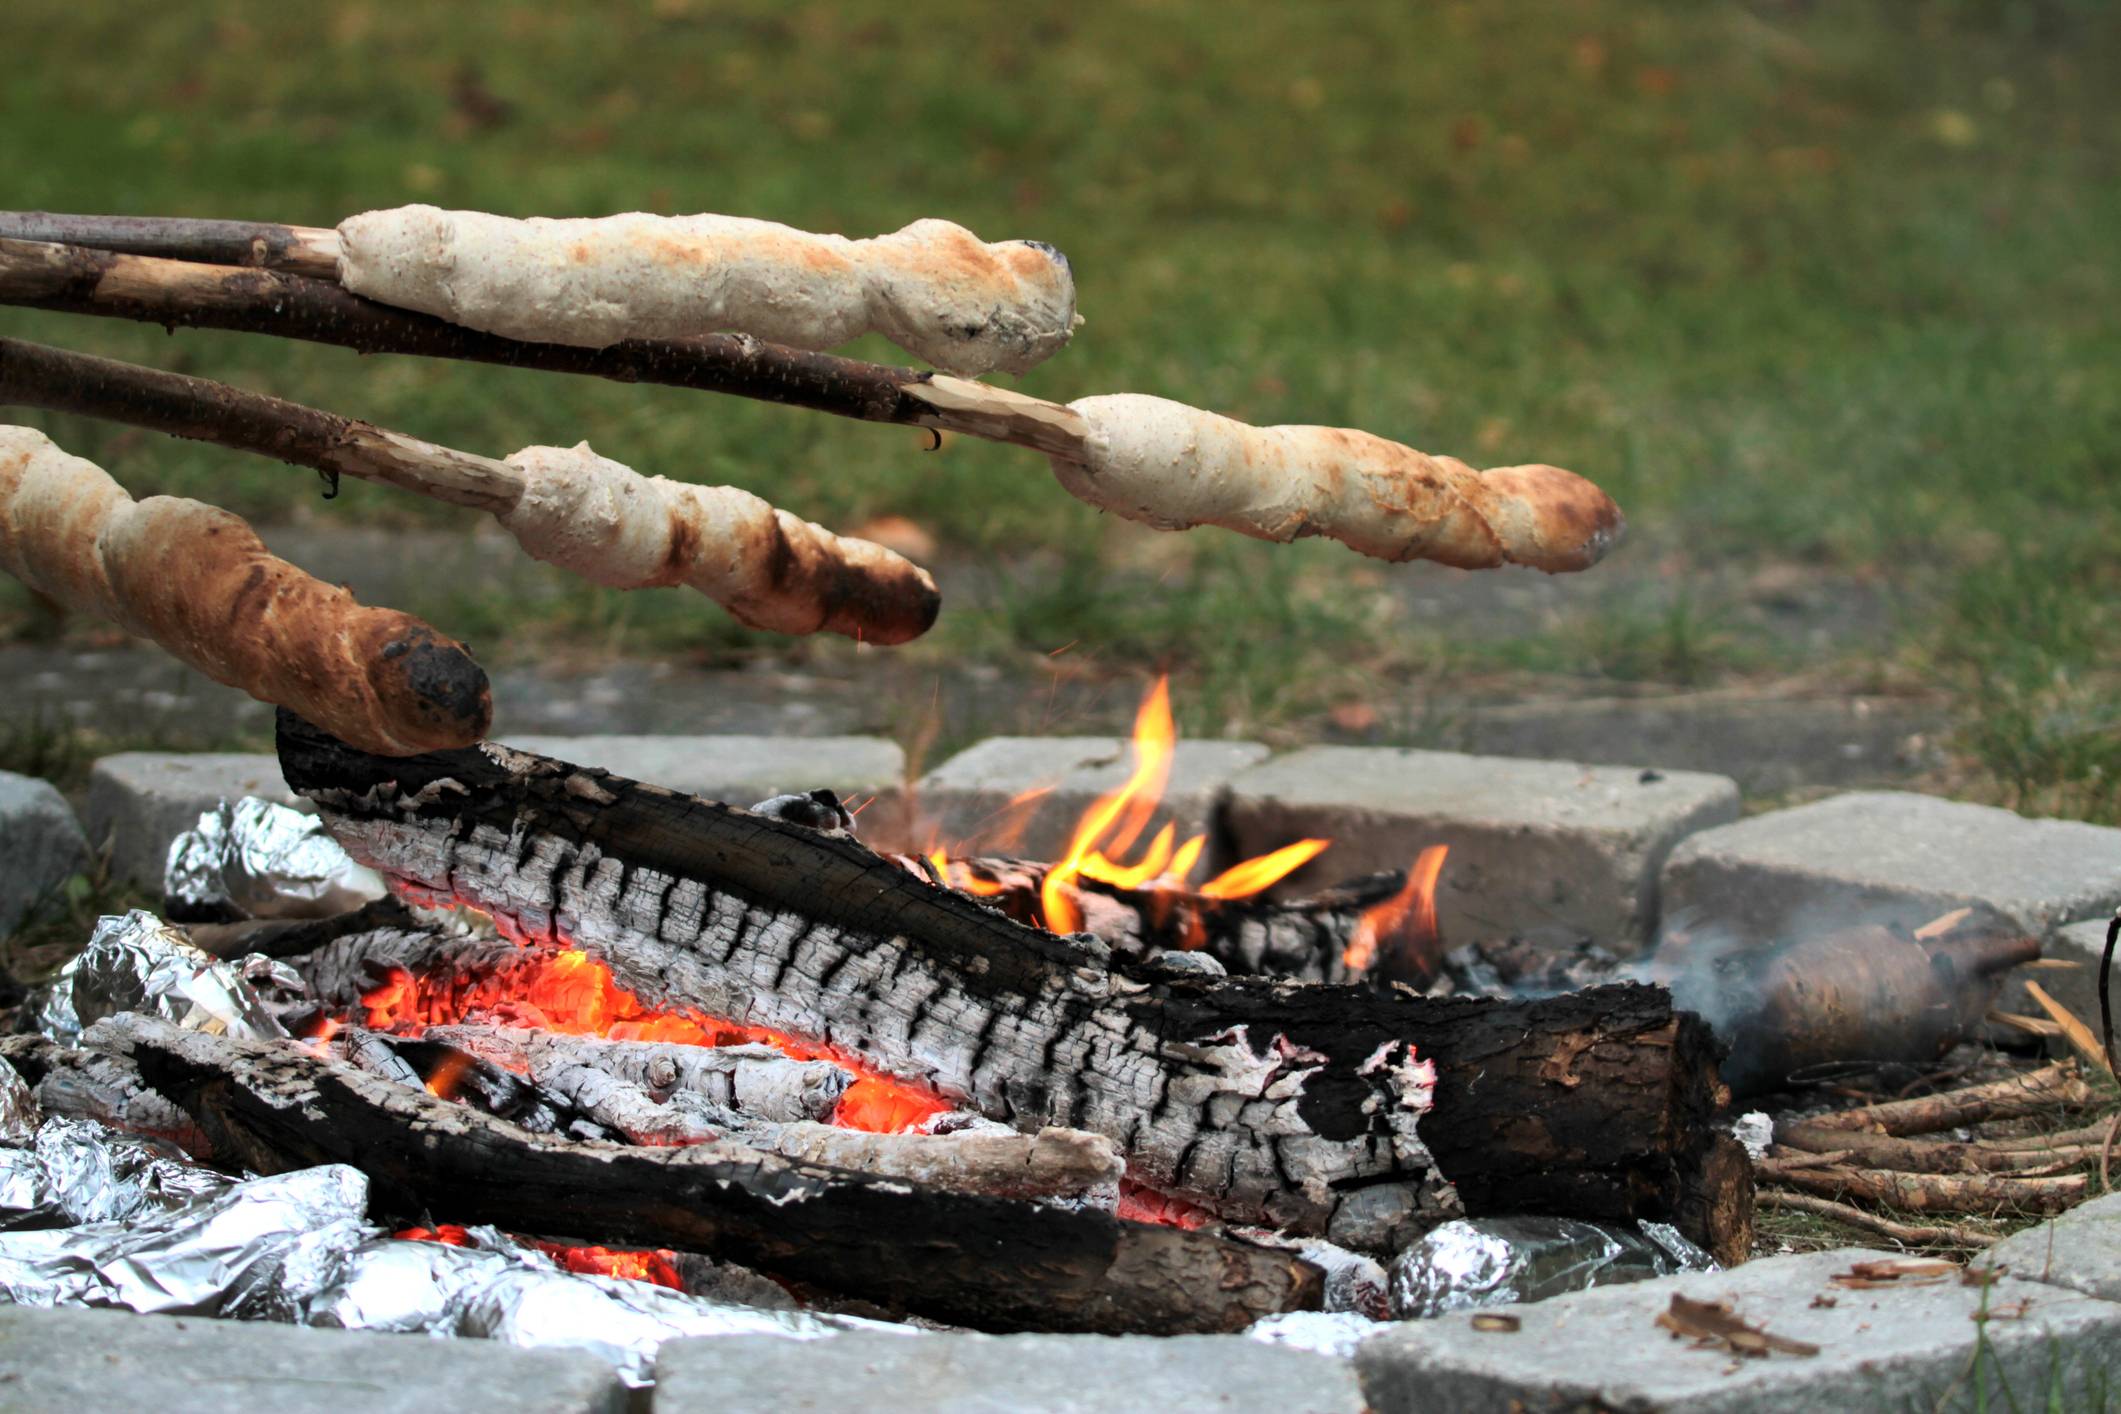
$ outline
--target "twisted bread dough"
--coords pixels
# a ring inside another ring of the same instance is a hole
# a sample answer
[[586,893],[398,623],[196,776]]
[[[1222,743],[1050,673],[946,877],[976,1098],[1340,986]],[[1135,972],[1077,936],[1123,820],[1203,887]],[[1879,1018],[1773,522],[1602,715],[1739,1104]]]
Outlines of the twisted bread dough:
[[1480,471],[1448,456],[1433,456],[1361,431],[1315,426],[1254,426],[1165,399],[1133,393],[1085,398],[1069,405],[1085,423],[1084,457],[1051,457],[1055,475],[1072,495],[1126,518],[1171,531],[1208,523],[1274,542],[1321,534],[1389,562],[1423,558],[1470,570],[1517,563],[1554,573],[1588,568],[1616,543],[1625,525],[1617,506],[1592,483],[1568,471],[1540,464]]
[[679,338],[730,329],[806,350],[827,350],[873,330],[942,370],[974,376],[998,369],[1021,374],[1066,344],[1076,323],[1072,274],[1065,257],[1048,245],[1023,240],[986,244],[954,223],[928,218],[892,234],[864,240],[808,233],[767,221],[715,215],[667,216],[636,213],[589,219],[513,218],[417,205],[360,214],[340,223],[340,281],[355,293],[514,339],[598,348],[631,338]]
[[0,566],[69,609],[101,614],[218,681],[290,709],[357,748],[394,757],[469,745],[483,737],[492,711],[486,678],[463,647],[402,612],[360,606],[346,589],[322,583],[269,553],[246,522],[228,512],[192,500],[159,496],[136,502],[95,464],[66,453],[34,429],[0,425]]
[[497,517],[529,554],[608,587],[630,589],[685,584],[717,601],[748,626],[793,634],[827,631],[886,645],[907,642],[933,625],[940,599],[927,572],[873,542],[840,537],[736,488],[702,486],[646,476],[597,454],[584,442],[572,448],[526,447],[505,460],[526,478],[520,500]]

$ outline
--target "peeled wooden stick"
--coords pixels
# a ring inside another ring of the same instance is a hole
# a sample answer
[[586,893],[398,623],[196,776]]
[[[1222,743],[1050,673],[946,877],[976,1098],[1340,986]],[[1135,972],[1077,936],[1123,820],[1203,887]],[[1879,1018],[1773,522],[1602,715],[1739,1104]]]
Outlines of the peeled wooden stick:
[[1528,466],[1484,472],[1353,430],[1253,427],[1163,399],[1124,394],[1063,405],[962,379],[791,350],[735,336],[626,341],[600,350],[508,340],[359,298],[332,283],[268,270],[241,269],[0,238],[0,303],[153,322],[269,333],[358,349],[456,358],[703,389],[805,406],[854,418],[935,428],[1026,447],[1049,455],[1063,487],[1092,504],[1165,529],[1210,523],[1274,541],[1321,534],[1387,560],[1430,558],[1467,568],[1519,563],[1555,573],[1587,568],[1617,543],[1624,525],[1618,508],[1589,481],[1552,467]]
[[250,266],[337,279],[340,244],[337,230],[217,219],[89,215],[28,211],[0,213],[0,237],[31,241],[64,243],[111,251],[225,265]]
[[606,587],[632,589],[685,584],[715,600],[749,626],[796,634],[829,631],[885,645],[906,642],[932,626],[940,603],[928,573],[871,541],[839,537],[734,487],[707,487],[644,476],[587,448],[527,448],[503,462],[441,447],[372,425],[206,380],[0,338],[0,402],[102,417],[258,453],[335,475],[352,475],[494,514],[528,553]]
[[324,584],[269,553],[245,521],[225,511],[191,500],[158,496],[137,503],[99,467],[64,452],[32,428],[0,426],[0,566],[65,607],[103,615],[218,681],[324,722],[349,740],[367,740],[378,754],[401,756],[476,742],[484,735],[492,713],[487,678],[463,647],[405,613],[360,606],[345,589]]

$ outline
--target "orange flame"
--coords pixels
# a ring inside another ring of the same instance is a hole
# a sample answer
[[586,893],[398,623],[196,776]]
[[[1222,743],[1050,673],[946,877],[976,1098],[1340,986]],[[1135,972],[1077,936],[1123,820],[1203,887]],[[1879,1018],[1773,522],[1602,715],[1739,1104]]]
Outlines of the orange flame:
[[[521,1240],[550,1257],[565,1270],[579,1274],[611,1276],[652,1283],[675,1290],[684,1290],[682,1279],[676,1267],[676,1253],[670,1249],[616,1250],[597,1245],[571,1246],[534,1238]],[[432,1227],[413,1227],[393,1232],[394,1238],[468,1248],[471,1238],[464,1225],[443,1223]]]
[[1225,871],[1201,886],[1197,893],[1206,898],[1224,900],[1245,897],[1267,889],[1314,858],[1329,846],[1330,840],[1306,839],[1243,862]]
[[[1170,706],[1168,678],[1159,678],[1138,710],[1133,729],[1134,766],[1128,779],[1117,789],[1099,797],[1078,821],[1067,853],[1048,869],[1040,890],[1040,916],[1048,930],[1062,934],[1080,929],[1084,918],[1073,887],[1079,878],[1121,889],[1166,891],[1183,887],[1204,852],[1206,839],[1199,834],[1177,843],[1175,822],[1164,823],[1135,862],[1122,862],[1152,822],[1169,781],[1178,736]],[[1250,896],[1271,886],[1328,847],[1327,840],[1307,840],[1233,866],[1197,890],[1202,898],[1220,901]]]
[[[398,968],[362,998],[368,1028],[415,1035],[425,1027],[476,1019],[576,1035],[709,1046],[764,1042],[799,1060],[824,1059],[852,1072],[857,1077],[839,1100],[831,1121],[838,1126],[881,1132],[901,1132],[950,1107],[941,1097],[919,1086],[881,1074],[834,1050],[765,1028],[714,1019],[685,1010],[653,1008],[617,982],[609,966],[576,947],[554,952],[525,948],[522,962],[472,977],[455,973],[424,978]],[[445,1098],[462,1076],[438,1072],[428,1087]]]
[[1408,872],[1403,887],[1392,896],[1364,911],[1343,955],[1343,963],[1351,973],[1365,973],[1375,964],[1382,946],[1387,943],[1409,948],[1426,948],[1441,940],[1434,895],[1448,851],[1448,845],[1435,845],[1424,848]]
[[464,1053],[456,1052],[445,1055],[427,1078],[425,1084],[430,1093],[441,1099],[453,1099],[463,1079],[464,1074],[471,1068],[471,1058]]
[[970,864],[951,860],[943,849],[937,848],[926,857],[946,886],[980,897],[989,897],[1003,894],[1005,886]]

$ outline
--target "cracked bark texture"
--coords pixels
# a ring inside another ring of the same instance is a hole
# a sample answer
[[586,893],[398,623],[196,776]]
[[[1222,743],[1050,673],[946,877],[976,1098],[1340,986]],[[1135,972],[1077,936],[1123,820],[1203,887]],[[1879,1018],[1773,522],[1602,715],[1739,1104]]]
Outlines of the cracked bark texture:
[[[622,984],[653,1001],[807,1037],[1025,1131],[1062,1125],[1117,1139],[1134,1179],[1230,1218],[1325,1234],[1350,1196],[1392,1187],[1418,1223],[1456,1208],[1439,1183],[1451,1179],[1468,1208],[1682,1219],[1710,1164],[1716,1083],[1711,1039],[1696,1019],[1675,1015],[1662,989],[1620,986],[1527,1004],[1249,979],[1183,979],[1116,962],[1095,938],[1046,935],[910,874],[855,841],[492,745],[401,761],[360,754],[282,712],[279,755],[289,784],[312,799],[350,852],[392,878],[494,911],[532,938],[558,936],[608,963]],[[1729,1234],[1700,1232],[1697,1239],[1727,1249]]]

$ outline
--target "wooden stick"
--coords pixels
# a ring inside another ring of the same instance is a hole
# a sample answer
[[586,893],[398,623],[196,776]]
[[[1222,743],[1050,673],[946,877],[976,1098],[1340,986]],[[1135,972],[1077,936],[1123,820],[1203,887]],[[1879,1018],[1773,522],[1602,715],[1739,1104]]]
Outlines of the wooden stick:
[[962,379],[789,350],[732,334],[666,341],[633,340],[594,349],[513,341],[367,301],[328,281],[274,271],[184,262],[66,245],[0,239],[0,304],[291,336],[358,349],[462,358],[694,387],[797,404],[858,418],[951,430],[1043,451],[1064,489],[1092,505],[1170,531],[1211,524],[1275,542],[1319,534],[1388,562],[1424,558],[1469,569],[1517,563],[1556,573],[1587,569],[1617,543],[1625,527],[1620,511],[1601,490],[1575,474],[1541,464],[1485,471],[1350,429],[1251,426],[1163,399],[1121,394],[1064,406]]
[[2111,1075],[2112,1069],[2100,1041],[2083,1021],[2034,981],[2027,979],[2024,983],[2027,993],[2052,1019],[2070,1045],[2086,1063]]
[[2096,1146],[2082,1144],[2053,1144],[2045,1148],[1991,1149],[1968,1143],[1938,1142],[1893,1137],[1869,1132],[1813,1128],[1802,1122],[1777,1127],[1776,1140],[1793,1150],[1808,1151],[1816,1160],[1830,1154],[1851,1157],[1867,1167],[1925,1173],[2010,1173],[2085,1162],[2098,1155]]
[[[522,342],[479,332],[354,296],[330,279],[105,251],[70,245],[0,238],[0,304],[161,324],[267,334],[375,353],[445,358],[709,391],[808,408],[858,420],[933,427],[1070,456],[1084,453],[1082,420],[1065,407],[966,380],[772,345],[743,335],[707,335],[685,340],[631,340],[600,349]],[[940,385],[925,399],[914,392],[931,381]]]
[[214,219],[89,215],[28,211],[0,213],[0,237],[18,240],[69,244],[102,250],[224,265],[270,269],[336,280],[340,248],[339,234],[333,229]]
[[[640,588],[685,584],[713,598],[744,624],[784,632],[829,631],[883,645],[903,644],[932,626],[941,602],[931,576],[899,556],[862,540],[842,539],[744,493],[649,480],[590,453],[558,452],[504,462],[435,445],[375,425],[207,380],[9,339],[0,339],[0,403],[84,414],[263,455],[335,476],[345,474],[495,514],[533,556],[575,571],[607,587]],[[606,502],[642,519],[658,546],[636,574],[628,574],[602,542],[619,527],[584,525],[566,496],[576,475],[616,484]]]
[[1998,1236],[1955,1225],[1917,1226],[1900,1223],[1856,1207],[1812,1195],[1765,1188],[1757,1193],[1758,1206],[1766,1208],[1805,1212],[1858,1226],[1910,1245],[1955,1245],[1987,1247],[1999,1240]]
[[2059,1213],[2083,1198],[2089,1189],[2089,1174],[2037,1177],[1952,1174],[1919,1174],[1850,1167],[1817,1167],[1765,1158],[1754,1163],[1755,1173],[1765,1181],[1833,1197],[1852,1196],[1906,1210],[1928,1212],[1992,1213],[2002,1211]]
[[2094,1097],[2090,1087],[2076,1076],[2073,1064],[2062,1063],[1996,1082],[1918,1098],[1881,1103],[1823,1115],[1804,1121],[1810,1128],[1867,1131],[1895,1135],[1928,1133],[1986,1120],[2091,1104]]

